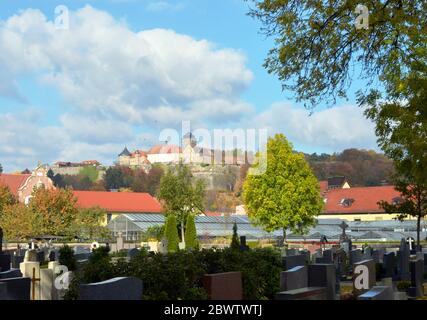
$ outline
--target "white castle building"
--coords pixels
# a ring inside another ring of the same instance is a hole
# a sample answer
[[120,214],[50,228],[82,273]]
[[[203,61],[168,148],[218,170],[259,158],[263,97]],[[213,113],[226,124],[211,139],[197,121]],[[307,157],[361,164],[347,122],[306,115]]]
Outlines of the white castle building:
[[136,150],[132,153],[125,147],[123,151],[118,155],[118,164],[124,166],[148,168],[153,164],[159,163],[166,164],[176,164],[180,162],[188,164],[221,164],[240,165],[246,163],[245,155],[237,155],[232,152],[234,151],[227,152],[199,147],[197,145],[196,139],[192,133],[187,133],[183,138],[182,143],[182,147],[166,143],[164,144],[153,146],[149,151]]

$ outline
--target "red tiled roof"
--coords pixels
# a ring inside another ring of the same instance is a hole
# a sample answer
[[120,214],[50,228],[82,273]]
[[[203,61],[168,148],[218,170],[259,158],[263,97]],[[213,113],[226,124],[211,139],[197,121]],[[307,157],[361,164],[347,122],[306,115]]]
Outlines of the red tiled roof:
[[110,212],[115,213],[161,213],[162,211],[160,203],[153,197],[147,193],[116,192],[81,191],[72,191],[77,199],[77,205],[81,208],[89,208],[98,206]]
[[205,216],[212,217],[221,217],[222,215],[222,213],[218,212],[206,211],[205,214]]
[[152,147],[148,152],[148,154],[166,154],[177,153],[181,153],[181,148],[175,145],[168,145],[164,144],[162,145],[157,145]]
[[18,190],[25,182],[31,175],[32,174],[0,174],[0,184],[8,186],[9,190],[16,196],[18,195]]
[[[381,186],[379,187],[358,187],[347,189],[334,189],[327,192],[325,196],[327,199],[323,213],[326,214],[365,213],[380,213],[385,211],[377,204],[383,200],[391,203],[394,198],[400,197],[400,193],[394,189],[394,186]],[[346,207],[341,204],[342,199],[353,199],[354,201],[350,206]]]
[[328,181],[326,180],[322,181],[319,181],[320,188],[321,192],[322,193],[326,192],[328,189]]
[[131,153],[131,157],[136,157],[136,155],[146,156],[148,154],[144,151],[140,150],[135,150],[135,151]]

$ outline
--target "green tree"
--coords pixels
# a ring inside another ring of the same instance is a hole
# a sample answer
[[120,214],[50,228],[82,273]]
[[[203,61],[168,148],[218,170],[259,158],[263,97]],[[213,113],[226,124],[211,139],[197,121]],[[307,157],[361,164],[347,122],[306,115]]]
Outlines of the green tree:
[[0,165],[0,174],[3,173],[3,168],[1,164]]
[[77,199],[74,196],[71,189],[64,189],[48,190],[42,187],[34,190],[28,206],[34,217],[34,236],[45,235],[68,235],[72,229],[72,226],[78,215],[78,210],[76,206]]
[[185,241],[186,249],[198,249],[199,247],[199,243],[198,241],[194,215],[190,214],[187,217],[185,232]]
[[389,213],[399,213],[399,219],[403,220],[408,217],[417,217],[417,244],[419,248],[420,241],[421,219],[427,215],[427,97],[427,78],[420,78],[417,74],[414,77],[401,83],[401,95],[392,100],[385,101],[379,92],[375,91],[366,97],[360,97],[359,102],[362,106],[367,106],[366,115],[375,122],[379,146],[394,162],[395,170],[394,181],[396,190],[402,194],[401,199],[396,199],[391,203],[384,201],[380,205]]
[[124,175],[120,167],[111,167],[106,170],[106,172],[104,178],[104,182],[106,190],[110,190],[115,189],[119,190],[121,188],[126,187],[124,179]]
[[17,201],[17,200],[14,195],[10,192],[10,189],[6,186],[0,184],[0,214],[6,206],[15,204]]
[[80,170],[79,174],[85,176],[89,178],[92,183],[96,182],[98,180],[99,176],[99,171],[93,166],[86,166]]
[[177,221],[175,215],[169,215],[166,219],[165,232],[164,237],[166,238],[167,242],[167,246],[168,252],[176,252],[179,248],[179,239],[177,225]]
[[102,226],[102,223],[106,221],[107,216],[107,212],[105,209],[98,207],[79,209],[76,218],[73,223],[72,229],[73,235],[83,238],[91,240],[95,240],[97,238],[104,238],[108,236],[110,232],[108,228]]
[[232,239],[231,243],[230,248],[234,250],[239,250],[240,248],[240,242],[237,230],[238,229],[237,226],[236,221],[233,226],[233,232]]
[[262,21],[262,32],[275,40],[275,47],[271,49],[264,65],[269,72],[277,75],[284,89],[294,92],[298,101],[306,101],[309,108],[313,108],[318,102],[330,101],[334,102],[337,97],[345,97],[355,71],[353,67],[357,64],[360,70],[356,70],[368,90],[377,79],[388,92],[398,90],[399,81],[408,78],[415,63],[426,64],[427,52],[427,1],[399,0],[370,1],[366,4],[369,11],[369,29],[355,28],[355,22],[360,14],[355,12],[360,0],[336,1],[309,0],[305,1],[275,0],[252,0],[255,5],[248,14]]
[[205,186],[202,180],[193,181],[193,177],[189,168],[183,164],[179,164],[175,169],[171,168],[166,173],[161,179],[158,199],[159,198],[162,202],[163,208],[167,215],[175,215],[180,226],[182,243],[185,241],[184,235],[185,235],[184,225],[189,214],[199,215],[204,212],[204,202]]
[[303,154],[293,152],[292,146],[282,134],[278,134],[268,140],[267,147],[267,156],[266,171],[262,174],[255,175],[253,174],[248,175],[244,185],[243,198],[249,215],[255,223],[262,225],[267,232],[282,229],[286,240],[286,229],[290,229],[294,231],[304,231],[306,227],[314,225],[316,216],[321,213],[323,206],[323,201],[320,195],[320,188],[317,180],[305,159]]

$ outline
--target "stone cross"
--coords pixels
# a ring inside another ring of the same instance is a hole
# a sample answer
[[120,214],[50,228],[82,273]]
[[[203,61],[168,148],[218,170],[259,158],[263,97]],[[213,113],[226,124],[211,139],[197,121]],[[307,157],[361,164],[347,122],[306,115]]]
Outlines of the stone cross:
[[413,250],[413,244],[415,241],[412,237],[408,237],[406,240],[406,241],[409,245],[409,250]]
[[342,222],[339,226],[342,230],[342,235],[341,233],[340,240],[342,241],[347,240],[348,237],[347,236],[345,232],[345,231],[349,226],[345,223],[347,222],[343,221]]
[[33,275],[31,279],[32,287],[32,300],[35,300],[35,286],[36,282],[40,282],[41,279],[40,278],[36,278],[35,274],[36,272],[36,268],[33,268]]

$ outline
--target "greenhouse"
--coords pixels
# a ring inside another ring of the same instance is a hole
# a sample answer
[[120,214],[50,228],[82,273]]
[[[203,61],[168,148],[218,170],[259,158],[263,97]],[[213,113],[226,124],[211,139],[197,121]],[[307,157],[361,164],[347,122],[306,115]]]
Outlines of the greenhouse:
[[[361,241],[398,241],[402,238],[412,237],[416,239],[416,221],[410,220],[401,222],[396,220],[360,222],[361,221],[348,221],[337,219],[319,219],[316,226],[309,229],[307,233],[303,235],[293,233],[288,229],[287,236],[288,241],[318,241],[323,235],[330,241],[338,241],[342,231],[340,226],[343,221],[347,222],[348,227],[345,232],[352,240]],[[248,216],[227,216],[218,217],[196,216],[196,229],[199,238],[205,239],[231,236],[234,223],[237,224],[238,232],[239,236],[246,236],[248,240],[269,239],[276,239],[282,235],[282,231],[279,230],[272,233],[265,232],[262,227],[254,225],[251,221]],[[133,241],[139,240],[142,233],[146,231],[150,227],[163,225],[165,221],[164,215],[158,214],[123,214],[108,223],[108,227],[116,237],[119,232],[124,236],[126,240]],[[427,235],[427,226],[423,220],[422,225],[421,239],[426,239]]]

